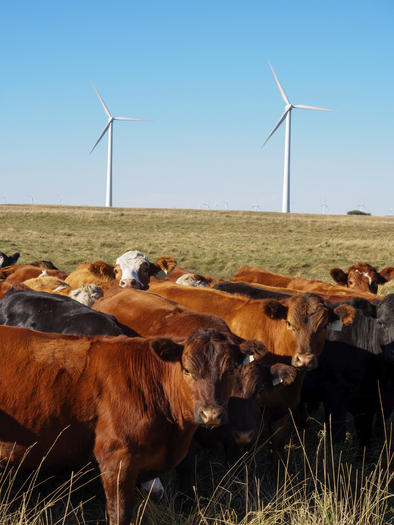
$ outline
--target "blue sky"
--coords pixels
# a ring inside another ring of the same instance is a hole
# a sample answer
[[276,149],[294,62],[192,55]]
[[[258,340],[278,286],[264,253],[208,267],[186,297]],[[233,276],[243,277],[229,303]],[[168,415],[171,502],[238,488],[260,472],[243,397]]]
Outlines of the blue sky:
[[32,194],[36,203],[105,206],[107,137],[88,155],[108,120],[92,86],[93,81],[112,115],[153,120],[149,122],[114,122],[113,205],[123,207],[181,208],[215,207],[249,211],[257,204],[262,211],[281,211],[285,125],[281,126],[262,149],[262,145],[284,111],[284,104],[269,65],[269,59],[291,103],[335,109],[340,113],[293,110],[291,153],[291,212],[321,213],[324,200],[333,214],[343,214],[363,203],[375,215],[387,215],[394,204],[393,134],[394,40],[394,4],[391,0],[357,1],[235,1],[209,0],[57,2],[3,1],[0,18],[1,116],[0,167],[0,202],[28,204]]

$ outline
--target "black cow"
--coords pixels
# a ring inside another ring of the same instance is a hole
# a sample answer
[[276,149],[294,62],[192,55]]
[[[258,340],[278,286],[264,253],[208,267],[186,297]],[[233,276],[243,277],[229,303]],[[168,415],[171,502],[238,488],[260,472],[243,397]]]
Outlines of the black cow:
[[360,445],[369,448],[374,415],[381,415],[381,399],[385,410],[385,419],[390,415],[393,407],[393,394],[394,364],[390,363],[394,356],[394,294],[390,294],[376,305],[371,305],[368,301],[357,298],[350,302],[357,309],[354,322],[338,331],[329,330],[324,349],[319,358],[318,368],[309,372],[303,382],[301,398],[302,403],[321,401],[324,405],[326,422],[331,424],[331,434],[334,442],[344,442],[346,434],[346,416],[348,411],[353,415]]
[[0,252],[0,269],[9,266],[16,264],[17,261],[20,256],[21,255],[17,252],[15,253],[11,256],[7,256],[4,252]]
[[279,301],[291,297],[291,295],[289,294],[262,289],[249,284],[240,282],[238,283],[234,283],[226,281],[213,284],[212,288],[232,294],[238,294],[243,295],[249,297],[253,299],[262,299],[271,298]]
[[0,301],[0,324],[28,328],[49,333],[53,332],[68,335],[83,335],[87,336],[102,335],[116,336],[121,335],[137,336],[138,334],[130,329],[121,325],[114,316],[95,311],[69,297],[43,292],[20,290],[15,290],[11,288]]
[[[243,456],[245,447],[249,449],[258,437],[256,422],[258,415],[258,407],[270,394],[274,390],[279,390],[294,381],[297,375],[296,369],[290,365],[276,364],[270,367],[256,360],[239,368],[235,374],[233,388],[228,407],[228,423],[219,427],[210,429],[199,427],[194,435],[194,439],[202,446],[209,448],[223,445],[227,462],[232,466]],[[184,505],[188,507],[194,499],[193,484],[195,465],[195,455],[193,450],[189,449],[188,453],[184,459],[176,468],[179,480],[179,490]],[[263,353],[268,350],[256,348],[260,343],[255,341],[255,353]]]

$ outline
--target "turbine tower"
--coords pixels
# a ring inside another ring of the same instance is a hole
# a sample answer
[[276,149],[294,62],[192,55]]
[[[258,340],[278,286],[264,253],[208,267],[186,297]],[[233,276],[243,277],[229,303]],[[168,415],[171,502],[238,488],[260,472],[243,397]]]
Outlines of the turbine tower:
[[106,203],[106,207],[112,207],[112,164],[113,126],[113,121],[117,120],[128,121],[147,121],[147,120],[131,118],[121,117],[112,117],[109,111],[100,95],[92,82],[94,88],[104,109],[104,110],[108,117],[108,121],[105,127],[92,149],[90,155],[108,130],[108,153],[107,176]]
[[324,111],[337,111],[334,110],[303,105],[292,105],[289,101],[270,62],[268,61],[283,99],[286,104],[284,113],[279,120],[262,146],[263,147],[286,118],[285,150],[284,159],[284,178],[283,189],[282,212],[285,213],[290,213],[290,149],[291,127],[291,112],[293,108],[300,109],[304,109]]

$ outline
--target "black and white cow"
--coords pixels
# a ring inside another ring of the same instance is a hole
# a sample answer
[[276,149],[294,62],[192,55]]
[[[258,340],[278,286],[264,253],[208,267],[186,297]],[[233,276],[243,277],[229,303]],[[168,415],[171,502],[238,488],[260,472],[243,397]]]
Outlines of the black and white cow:
[[15,253],[11,256],[7,256],[4,252],[0,252],[0,269],[9,266],[16,264],[17,261],[20,255],[18,252]]

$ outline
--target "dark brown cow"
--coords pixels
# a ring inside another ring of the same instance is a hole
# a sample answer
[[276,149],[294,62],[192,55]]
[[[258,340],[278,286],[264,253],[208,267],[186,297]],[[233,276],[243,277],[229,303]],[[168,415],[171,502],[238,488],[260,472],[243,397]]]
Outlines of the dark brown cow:
[[114,284],[124,287],[129,287],[146,290],[149,288],[150,278],[153,276],[159,279],[165,278],[176,266],[176,262],[174,258],[166,256],[162,256],[153,263],[149,262],[148,257],[137,251],[128,251],[116,260],[115,266],[112,266],[102,261],[91,263],[86,262],[81,264],[77,269],[68,276],[65,280],[72,288],[76,288],[84,284],[94,284],[102,287],[105,292]]
[[227,404],[232,390],[235,365],[244,359],[240,347],[229,342],[225,335],[212,330],[194,333],[182,345],[165,338],[94,337],[70,336],[43,333],[15,327],[1,326],[0,330],[2,367],[0,389],[0,462],[35,469],[43,462],[44,467],[53,468],[65,465],[80,466],[96,459],[100,469],[107,501],[107,510],[111,524],[129,525],[132,518],[135,498],[134,491],[136,483],[151,480],[174,468],[185,456],[193,434],[199,425],[214,426],[225,423],[227,418]]
[[30,288],[23,283],[19,282],[20,281],[15,282],[1,281],[0,284],[0,299],[2,299],[7,292],[12,288],[16,290],[31,290]]
[[204,312],[219,316],[227,323],[232,332],[245,339],[257,339],[263,342],[269,351],[263,360],[265,364],[270,365],[280,362],[294,365],[298,370],[297,378],[290,387],[281,389],[279,398],[272,399],[266,410],[266,415],[270,425],[270,430],[274,436],[274,448],[277,455],[282,453],[285,439],[289,409],[294,410],[299,405],[302,382],[306,372],[317,366],[317,358],[323,349],[329,323],[339,318],[346,324],[352,322],[354,309],[346,304],[331,308],[324,299],[315,294],[303,293],[280,302],[274,299],[254,300],[239,296],[234,296],[215,290],[203,288],[190,288],[174,284],[167,280],[159,283],[151,283],[151,291],[161,296],[175,301],[197,312]]
[[329,272],[334,281],[340,285],[355,290],[377,294],[379,285],[383,285],[387,282],[391,281],[394,276],[394,267],[389,266],[378,272],[376,268],[365,262],[358,262],[358,263],[349,267],[346,273],[339,268],[333,268]]

